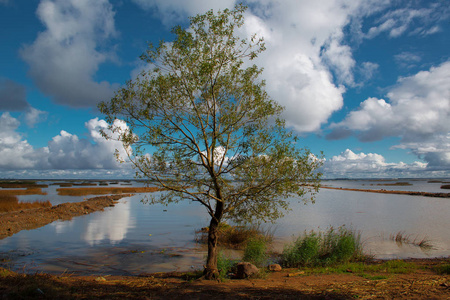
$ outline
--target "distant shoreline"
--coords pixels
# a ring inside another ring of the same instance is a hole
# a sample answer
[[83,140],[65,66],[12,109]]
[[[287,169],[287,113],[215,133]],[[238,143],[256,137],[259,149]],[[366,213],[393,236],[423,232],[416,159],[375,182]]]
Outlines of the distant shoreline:
[[373,193],[394,194],[408,195],[419,196],[433,197],[444,198],[450,198],[450,193],[432,192],[425,192],[409,191],[387,190],[383,189],[379,190],[375,189],[360,189],[336,187],[324,186],[319,187],[322,188],[326,189],[343,190],[349,191],[368,192]]

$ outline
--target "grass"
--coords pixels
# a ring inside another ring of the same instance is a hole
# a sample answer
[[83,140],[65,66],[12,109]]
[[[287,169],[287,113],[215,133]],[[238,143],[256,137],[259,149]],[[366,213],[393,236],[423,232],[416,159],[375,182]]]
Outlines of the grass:
[[243,261],[252,263],[253,264],[258,267],[262,267],[267,261],[268,257],[267,252],[267,242],[265,238],[252,238],[248,240],[246,246],[244,250],[243,259]]
[[360,234],[341,225],[336,231],[332,226],[325,232],[318,232],[312,231],[304,234],[296,239],[293,243],[286,245],[281,256],[281,264],[287,267],[316,266],[328,266],[333,264],[366,259],[362,251],[362,245],[360,239]]
[[9,196],[28,195],[47,195],[47,193],[42,191],[42,189],[41,188],[33,187],[34,188],[20,189],[21,190],[13,189],[4,189],[6,190],[0,189],[0,197],[3,196]]
[[[269,230],[264,230],[257,226],[232,226],[222,222],[219,226],[219,238],[218,242],[219,246],[220,246],[232,249],[244,249],[246,246],[248,241],[255,238],[264,240],[268,243],[272,241],[273,237],[273,232]],[[196,236],[195,240],[200,243],[205,244],[207,243],[208,233],[209,229],[210,228],[206,227],[196,231]]]
[[146,193],[158,191],[159,189],[155,187],[92,187],[88,188],[57,188],[58,195],[69,196],[76,196],[97,195],[113,194],[134,193]]
[[394,235],[390,235],[390,240],[392,240],[396,242],[399,246],[402,246],[403,244],[407,244],[419,247],[423,250],[430,250],[434,248],[434,247],[430,240],[429,241],[426,237],[421,239],[416,238],[412,239],[411,236],[402,231],[401,231]]
[[434,271],[439,274],[442,275],[447,274],[445,275],[450,275],[450,264],[446,264],[442,265],[434,267]]
[[[377,280],[389,278],[389,275],[396,274],[409,274],[415,272],[417,268],[416,264],[400,260],[390,260],[386,261],[373,263],[359,262],[352,262],[342,263],[331,266],[319,266],[302,268],[301,275],[305,275],[336,274],[347,274],[349,273],[363,277],[370,280]],[[295,270],[292,274],[296,274]]]
[[235,260],[225,257],[222,251],[220,251],[217,257],[217,266],[219,273],[219,279],[224,280],[224,279],[228,279],[230,273],[234,273],[236,269],[236,267],[239,261]]
[[450,184],[448,185],[441,185],[441,187],[439,188],[444,189],[450,189]]
[[5,195],[7,196],[0,196],[0,212],[8,212],[34,208],[45,207],[50,207],[52,206],[50,202],[51,201],[45,201],[23,202],[19,202],[17,197],[15,196]]

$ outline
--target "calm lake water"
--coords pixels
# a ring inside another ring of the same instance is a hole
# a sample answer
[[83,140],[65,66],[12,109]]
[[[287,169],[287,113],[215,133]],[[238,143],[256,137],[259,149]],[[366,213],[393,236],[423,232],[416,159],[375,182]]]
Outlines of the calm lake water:
[[[146,272],[185,271],[191,269],[201,269],[206,253],[205,249],[194,242],[195,230],[208,225],[208,216],[205,209],[196,203],[184,202],[168,206],[143,204],[141,200],[145,195],[141,194],[132,197],[122,198],[116,206],[88,215],[77,217],[69,221],[57,221],[35,230],[23,231],[0,241],[0,259],[2,265],[27,272],[40,271],[59,274],[66,272],[80,274],[138,274]],[[369,193],[339,190],[322,189],[317,196],[315,204],[304,204],[296,198],[290,198],[292,211],[272,225],[264,225],[275,233],[274,249],[281,251],[284,245],[306,230],[326,230],[329,226],[338,227],[343,225],[361,232],[366,252],[382,259],[415,257],[416,258],[450,256],[450,199],[413,196]],[[441,183],[431,183],[426,180],[409,180],[410,186],[384,186],[378,185],[395,182],[339,180],[323,181],[323,185],[336,187],[370,189],[368,188],[436,192],[449,192],[440,189]],[[56,196],[56,186],[50,186],[47,190],[48,196],[20,196],[20,200],[25,201],[49,199],[54,205],[65,202],[81,201],[85,197]],[[434,249],[424,252],[419,247],[405,244],[399,245],[389,238],[401,231],[412,239],[421,240],[425,238],[432,243]]]

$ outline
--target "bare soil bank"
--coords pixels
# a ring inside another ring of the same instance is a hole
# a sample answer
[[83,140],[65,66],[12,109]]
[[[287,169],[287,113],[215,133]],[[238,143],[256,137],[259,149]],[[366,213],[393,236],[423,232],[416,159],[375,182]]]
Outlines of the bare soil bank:
[[450,198],[450,193],[435,193],[427,192],[405,191],[386,190],[382,189],[380,190],[374,189],[359,189],[345,188],[341,188],[325,186],[321,186],[321,188],[329,189],[342,190],[353,191],[366,192],[375,193],[394,194],[411,195],[420,196],[433,197],[446,198]]
[[84,201],[73,203],[65,203],[50,207],[30,209],[14,212],[0,213],[0,239],[10,236],[22,230],[29,230],[41,227],[58,220],[69,220],[73,217],[79,216],[102,210],[106,207],[114,206],[120,198],[130,196],[130,194],[119,194],[121,195],[102,196],[89,199]]
[[[199,280],[193,280],[185,274],[175,273],[146,274],[141,276],[71,276],[67,274],[58,276],[43,274],[30,275],[13,273],[0,268],[0,295],[5,299],[385,299],[450,299],[450,275],[437,275],[432,269],[437,265],[444,263],[448,264],[449,260],[432,259],[434,260],[417,260],[411,261],[418,265],[418,269],[414,273],[406,274],[389,274],[386,278],[377,280],[365,278],[352,273],[323,275],[294,275],[299,274],[298,270],[286,269],[280,272],[268,274],[264,279],[229,280],[222,282]],[[367,276],[375,276],[378,274],[367,274]]]

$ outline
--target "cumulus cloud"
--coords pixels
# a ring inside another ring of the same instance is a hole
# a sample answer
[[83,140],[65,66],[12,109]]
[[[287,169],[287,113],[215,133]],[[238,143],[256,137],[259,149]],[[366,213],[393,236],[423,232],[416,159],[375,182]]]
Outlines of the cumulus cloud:
[[[374,153],[355,153],[349,149],[347,149],[339,155],[334,156],[330,159],[325,161],[323,168],[323,172],[327,177],[332,178],[346,177],[353,178],[364,178],[369,177],[376,178],[399,177],[417,177],[419,173],[421,177],[427,169],[427,163],[417,162],[407,164],[402,162],[396,163],[387,163],[382,155]],[[427,175],[440,175],[438,174],[434,174],[430,173]]]
[[26,90],[25,86],[8,79],[4,78],[0,78],[0,110],[9,111],[20,111],[24,110],[29,107],[29,105],[26,99]]
[[[84,123],[89,132],[90,139],[81,139],[77,136],[69,133],[63,130],[48,143],[48,152],[49,150],[48,160],[51,168],[56,169],[114,169],[119,167],[114,156],[115,150],[118,149],[122,156],[126,156],[121,142],[113,140],[107,140],[102,137],[99,132],[100,129],[107,130],[108,125],[106,121],[96,118]],[[120,121],[116,121],[119,126],[123,126]]]
[[33,44],[25,46],[21,51],[21,56],[29,65],[29,75],[43,93],[51,97],[58,103],[78,107],[84,107],[93,106],[100,101],[111,98],[116,87],[105,81],[95,82],[94,77],[100,65],[108,60],[114,59],[114,54],[101,47],[117,34],[114,24],[114,13],[111,4],[106,0],[41,0],[37,10],[37,15],[45,27],[44,31],[39,33]]
[[[358,110],[350,112],[342,122],[330,125],[334,132],[328,135],[328,139],[336,139],[348,137],[350,131],[355,133],[361,141],[373,141],[392,136],[401,137],[401,147],[410,149],[420,157],[431,163],[436,161],[437,156],[446,161],[450,152],[448,145],[448,131],[450,127],[450,60],[427,71],[422,71],[412,76],[399,79],[397,85],[390,90],[387,95],[389,102],[383,99],[369,98],[362,102]],[[426,149],[441,149],[434,151],[426,151]]]
[[[120,165],[116,160],[114,154],[117,149],[122,157],[126,157],[126,154],[122,146],[121,142],[114,140],[106,140],[100,135],[99,130],[102,129],[108,132],[108,125],[106,121],[96,118],[84,123],[89,133],[87,138],[82,138],[63,130],[49,142],[47,147],[34,149],[23,137],[17,130],[20,124],[19,120],[13,117],[8,113],[3,113],[0,118],[0,126],[2,130],[0,133],[0,167],[1,171],[16,170],[91,170],[105,170],[130,169],[128,164]],[[122,121],[116,120],[114,125],[126,131],[127,125]]]
[[7,111],[0,116],[0,169],[17,169],[32,168],[36,166],[37,162],[45,151],[37,151],[18,133],[16,131],[20,124],[18,120],[10,115]]
[[[249,6],[245,19],[245,24],[241,34],[246,37],[256,33],[265,38],[267,49],[256,62],[265,69],[263,75],[267,83],[267,90],[273,98],[286,108],[285,118],[290,126],[301,132],[316,131],[327,121],[331,114],[342,107],[345,87],[339,84],[353,84],[353,77],[352,70],[355,64],[350,47],[343,43],[343,29],[349,22],[348,15],[356,12],[360,1],[324,1],[318,2],[291,0],[282,2],[273,0],[261,1],[251,1],[246,2]],[[161,19],[170,25],[175,25],[180,16],[185,17],[201,13],[211,8],[215,9],[232,8],[237,1],[207,1],[207,5],[202,1],[187,1],[181,2],[152,0],[154,1],[134,0],[143,8],[157,10]],[[333,74],[335,74],[338,84],[335,84]]]

